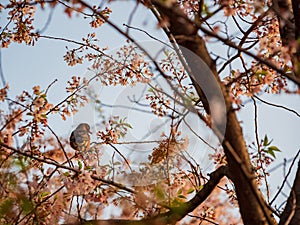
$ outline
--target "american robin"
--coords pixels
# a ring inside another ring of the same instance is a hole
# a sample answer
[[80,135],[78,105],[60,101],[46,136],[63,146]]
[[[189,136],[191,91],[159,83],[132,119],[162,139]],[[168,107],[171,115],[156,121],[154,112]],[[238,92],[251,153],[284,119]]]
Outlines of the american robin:
[[80,123],[76,128],[71,134],[70,137],[70,143],[71,147],[77,151],[81,151],[80,152],[88,150],[90,147],[90,137],[91,131],[90,133],[90,128],[89,124],[85,123]]

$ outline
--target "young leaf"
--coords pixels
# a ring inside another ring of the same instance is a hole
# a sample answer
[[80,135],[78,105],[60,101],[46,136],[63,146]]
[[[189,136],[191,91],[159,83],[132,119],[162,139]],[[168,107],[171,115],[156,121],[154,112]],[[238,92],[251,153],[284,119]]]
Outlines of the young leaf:
[[87,166],[86,165],[85,170],[92,170],[94,168],[91,166]]
[[269,154],[275,158],[276,158],[274,151],[270,149],[268,149],[267,152]]
[[281,152],[279,148],[278,150],[278,147],[274,146],[270,146],[269,148],[268,146],[267,153],[271,155],[275,158],[276,158],[275,153],[274,151],[279,152]]
[[200,190],[205,186],[201,185],[197,188]]
[[277,152],[281,152],[281,151],[278,147],[274,146],[270,146],[269,148],[268,146],[268,150],[277,151]]
[[65,176],[69,177],[71,175],[69,171],[66,172],[62,174],[66,175]]
[[79,170],[81,170],[83,167],[83,165],[81,161],[78,161]]
[[186,199],[186,196],[185,196],[181,194],[177,196],[179,197],[177,198]]
[[263,142],[263,146],[265,146],[265,147],[271,144],[273,140],[273,139],[269,141],[267,135],[265,135]]
[[177,193],[177,195],[181,195],[182,193],[182,188],[180,188]]
[[192,188],[188,190],[187,193],[188,194],[190,194],[194,192],[195,190],[196,189]]
[[268,144],[268,139],[267,135],[265,135],[263,143],[263,146],[267,146]]
[[52,192],[47,191],[46,192],[42,192],[39,194],[39,198],[42,199],[45,197],[49,196],[51,193]]

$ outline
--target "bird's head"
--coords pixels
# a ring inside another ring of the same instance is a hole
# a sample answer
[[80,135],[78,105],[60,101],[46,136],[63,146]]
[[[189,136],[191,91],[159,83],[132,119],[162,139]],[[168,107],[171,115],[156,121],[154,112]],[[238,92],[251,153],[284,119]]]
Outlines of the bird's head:
[[89,124],[85,123],[82,123],[78,125],[76,129],[76,130],[80,131],[78,130],[83,131],[84,131],[88,133],[91,133]]

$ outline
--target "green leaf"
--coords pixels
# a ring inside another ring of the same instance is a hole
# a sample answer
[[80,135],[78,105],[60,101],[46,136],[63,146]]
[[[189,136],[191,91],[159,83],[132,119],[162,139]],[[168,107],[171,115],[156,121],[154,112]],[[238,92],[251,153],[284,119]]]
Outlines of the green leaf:
[[38,197],[40,198],[38,199],[43,199],[50,195],[52,193],[50,192],[43,192],[41,193],[40,193]]
[[271,155],[275,158],[276,158],[275,154],[275,150],[277,152],[281,152],[281,151],[278,147],[274,146],[270,146],[269,148],[268,146],[267,153]]
[[268,148],[267,153],[271,155],[275,158],[276,158],[274,151],[273,151],[269,149]]
[[267,135],[265,135],[263,143],[263,147],[264,145],[265,147],[271,144],[273,140],[273,139],[269,141]]
[[62,173],[66,176],[69,177],[70,176],[70,172],[69,172]]
[[78,161],[79,170],[81,170],[83,167],[83,165],[81,161]]
[[203,14],[204,12],[204,16],[206,14],[208,16],[212,15],[213,14],[209,11],[209,7],[204,3],[202,9]]
[[186,199],[186,196],[185,196],[181,194],[182,195],[178,195],[178,198],[185,199]]
[[132,129],[132,126],[128,123],[123,123],[123,125],[131,129]]
[[194,192],[195,190],[196,189],[192,188],[188,190],[187,193],[188,194],[190,194]]
[[269,148],[268,146],[268,150],[277,151],[277,152],[281,152],[281,151],[278,147],[274,146],[270,146]]
[[205,186],[201,185],[197,188],[200,190]]
[[89,170],[88,171],[93,169],[93,167],[91,166],[87,166],[86,165],[85,170]]
[[47,95],[45,93],[41,95],[40,96],[40,97],[46,99]]
[[267,146],[268,142],[268,138],[267,135],[265,135],[263,143],[263,146]]
[[177,195],[181,195],[182,193],[182,188],[180,188],[177,193]]
[[268,71],[264,70],[257,70],[255,74],[258,76],[260,75],[264,75],[268,74]]
[[40,197],[42,197],[42,198],[47,196],[51,194],[51,192],[47,191],[49,192],[44,192],[40,193]]

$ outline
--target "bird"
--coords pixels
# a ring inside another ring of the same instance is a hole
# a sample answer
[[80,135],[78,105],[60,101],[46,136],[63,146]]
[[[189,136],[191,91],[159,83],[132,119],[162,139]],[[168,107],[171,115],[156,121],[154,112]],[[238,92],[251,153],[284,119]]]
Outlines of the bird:
[[71,147],[75,150],[81,152],[88,150],[90,147],[90,137],[91,131],[90,133],[90,128],[89,124],[85,123],[80,123],[76,128],[71,134],[69,139]]

